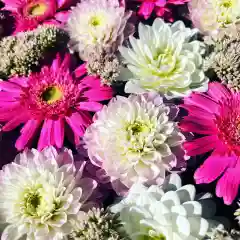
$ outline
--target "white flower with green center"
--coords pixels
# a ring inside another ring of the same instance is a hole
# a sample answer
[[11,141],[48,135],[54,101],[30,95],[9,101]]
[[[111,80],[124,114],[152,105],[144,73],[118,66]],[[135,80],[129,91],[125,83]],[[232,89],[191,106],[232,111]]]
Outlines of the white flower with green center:
[[87,52],[94,51],[95,47],[99,46],[104,49],[116,49],[120,45],[121,45],[125,37],[127,37],[130,32],[128,32],[130,26],[127,21],[131,15],[131,12],[125,12],[125,8],[119,5],[119,0],[82,0],[76,7],[72,9],[69,18],[67,25],[67,29],[70,35],[70,44],[74,51],[78,51],[80,55],[84,60],[87,56]]
[[165,180],[162,186],[153,185],[148,188],[139,183],[135,183],[131,188],[127,196],[120,202],[112,206],[111,209],[114,213],[120,214],[120,219],[122,222],[125,230],[129,235],[132,240],[199,240],[203,239],[208,231],[211,231],[211,228],[218,224],[217,222],[212,220],[216,210],[216,207],[214,203],[211,199],[207,199],[207,194],[201,199],[195,196],[196,191],[194,185],[186,185],[181,187],[181,178],[176,174],[170,174]]
[[132,37],[129,38],[132,48],[120,47],[119,49],[123,58],[124,58],[128,68],[131,71],[132,75],[126,74],[126,70],[122,72],[122,76],[120,75],[119,79],[126,80],[125,92],[130,93],[141,93],[151,91],[156,91],[165,94],[168,98],[176,97],[180,97],[188,95],[193,91],[206,91],[208,81],[204,75],[202,68],[202,59],[201,52],[203,49],[203,44],[199,41],[190,41],[191,37],[196,33],[196,29],[192,30],[185,27],[183,22],[179,21],[171,25],[167,24],[158,17],[154,22],[152,26],[143,25],[141,22],[139,25],[139,39]]
[[58,154],[56,150],[50,147],[40,152],[36,150],[26,151],[18,155],[13,163],[5,165],[0,172],[0,189],[1,193],[0,198],[0,222],[6,226],[3,232],[1,239],[16,240],[26,236],[27,240],[58,240],[62,239],[72,231],[70,221],[76,218],[80,209],[84,206],[85,201],[88,199],[92,192],[96,187],[97,183],[93,180],[89,178],[81,178],[81,174],[86,163],[82,163],[78,170],[74,167],[71,151],[66,149],[62,152]]
[[178,111],[174,105],[165,105],[162,98],[157,93],[150,93],[142,95],[132,95],[128,98],[119,96],[111,100],[111,102],[96,114],[96,120],[86,131],[84,138],[90,159],[96,165],[104,169],[108,176],[110,176],[113,186],[119,194],[131,187],[134,182],[139,181],[149,184],[154,183],[161,183],[165,176],[165,171],[177,166],[181,168],[185,164],[184,153],[181,146],[185,139],[177,127],[177,123],[173,121]]
[[221,33],[228,31],[228,29],[232,29],[233,32],[235,24],[239,23],[240,15],[240,0],[194,0],[190,2],[189,7],[192,21],[195,26],[201,30],[204,34],[209,35],[215,37]]

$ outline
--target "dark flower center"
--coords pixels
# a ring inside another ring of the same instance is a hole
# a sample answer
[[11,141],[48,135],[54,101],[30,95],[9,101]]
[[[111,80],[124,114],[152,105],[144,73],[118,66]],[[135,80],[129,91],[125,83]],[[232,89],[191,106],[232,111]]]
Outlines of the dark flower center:
[[34,16],[39,16],[43,15],[46,11],[47,10],[47,6],[46,4],[41,2],[42,3],[38,3],[30,7],[28,10],[29,15]]
[[41,97],[43,98],[41,99],[49,104],[53,103],[59,100],[63,97],[63,94],[61,90],[56,86],[53,86],[49,87],[43,92]]

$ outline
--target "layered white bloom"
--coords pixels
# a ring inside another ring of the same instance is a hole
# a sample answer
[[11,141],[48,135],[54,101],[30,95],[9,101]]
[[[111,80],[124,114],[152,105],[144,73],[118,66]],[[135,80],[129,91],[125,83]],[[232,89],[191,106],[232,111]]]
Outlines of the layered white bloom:
[[74,51],[79,52],[81,58],[85,59],[87,57],[87,53],[93,51],[95,47],[99,46],[105,49],[112,49],[116,50],[119,45],[121,45],[125,37],[127,37],[133,32],[134,26],[126,23],[131,15],[131,12],[125,12],[125,7],[120,5],[118,0],[82,0],[76,7],[72,9],[67,24],[67,30],[70,35],[70,44]]
[[110,101],[110,103],[97,113],[95,122],[86,130],[84,138],[90,159],[96,165],[104,169],[109,176],[116,191],[120,193],[126,189],[130,188],[134,182],[139,181],[149,184],[156,183],[161,183],[165,176],[165,171],[177,167],[183,167],[185,162],[184,155],[182,148],[182,143],[185,139],[177,127],[177,123],[173,121],[178,111],[174,105],[165,105],[162,98],[157,93],[151,93],[140,95],[130,95],[129,98],[118,96]]
[[65,149],[62,153],[58,154],[55,149],[50,147],[40,152],[36,150],[26,151],[18,155],[13,163],[5,165],[0,172],[0,219],[1,223],[6,225],[1,237],[2,240],[15,240],[19,239],[23,236],[29,240],[56,240],[61,239],[72,231],[71,220],[75,219],[80,209],[84,207],[85,201],[89,198],[97,184],[96,181],[89,178],[81,178],[82,173],[84,166],[83,162],[77,171],[73,163],[73,157],[70,150]]
[[203,239],[206,234],[218,222],[209,220],[208,218],[212,218],[215,213],[216,208],[213,202],[209,199],[195,200],[195,187],[192,185],[186,185],[181,188],[181,178],[176,174],[172,174],[166,178],[164,184],[161,186],[153,185],[148,188],[138,183],[135,183],[130,190],[126,198],[116,205],[112,206],[111,210],[115,213],[120,213],[120,219],[124,224],[125,230],[130,236],[132,240],[140,240],[144,239],[157,240],[198,240]]
[[202,32],[207,35],[216,36],[220,33],[225,31],[230,32],[226,29],[233,28],[236,23],[239,22],[240,14],[240,0],[192,0],[189,4],[190,14],[194,25]]
[[180,97],[188,95],[193,91],[206,91],[208,82],[201,68],[202,66],[202,59],[201,52],[203,49],[203,44],[199,41],[190,41],[191,37],[196,33],[196,30],[185,27],[183,22],[178,21],[171,25],[167,24],[158,17],[154,22],[152,26],[143,25],[141,22],[139,25],[139,39],[132,37],[129,38],[132,48],[120,47],[119,49],[127,64],[128,69],[132,72],[133,76],[129,79],[124,79],[124,75],[128,75],[123,70],[122,79],[127,81],[125,88],[125,92],[130,93],[141,93],[154,90],[163,93],[168,97]]

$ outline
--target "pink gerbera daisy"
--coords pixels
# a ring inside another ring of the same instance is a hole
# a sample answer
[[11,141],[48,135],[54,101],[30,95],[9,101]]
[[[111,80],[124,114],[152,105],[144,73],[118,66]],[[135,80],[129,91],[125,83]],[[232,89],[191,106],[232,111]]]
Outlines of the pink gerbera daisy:
[[171,10],[169,7],[171,5],[181,5],[189,1],[190,0],[133,0],[135,1],[142,2],[142,3],[138,12],[138,14],[142,16],[146,19],[148,19],[151,15],[153,11],[155,11],[157,16],[165,18],[166,20],[173,21],[173,18]]
[[47,146],[53,145],[59,148],[62,148],[65,133],[75,144],[79,144],[79,137],[83,136],[86,127],[90,126],[92,117],[89,112],[95,112],[101,109],[103,105],[98,102],[112,98],[112,91],[110,87],[105,86],[101,86],[100,80],[96,77],[88,76],[83,77],[86,72],[85,66],[83,65],[76,69],[74,73],[70,74],[69,68],[70,62],[70,55],[66,55],[62,63],[59,56],[54,60],[51,67],[44,66],[40,73],[34,73],[27,78],[22,78],[16,77],[12,78],[7,82],[0,82],[0,114],[0,121],[6,124],[2,128],[3,131],[10,131],[21,124],[25,124],[21,130],[21,134],[15,145],[18,150],[21,150],[30,144],[33,139],[39,132],[38,130],[41,129],[38,145],[40,150]]
[[60,11],[65,8],[70,6],[73,0],[63,0],[59,1],[55,0],[2,0],[5,4],[5,9],[10,10],[14,16],[16,20],[16,28],[15,33],[17,32],[31,30],[35,28],[40,24],[45,23],[59,24],[63,22],[63,23],[67,20],[68,12],[66,11]]
[[188,155],[193,156],[212,151],[212,154],[207,158],[203,164],[195,173],[194,178],[198,184],[205,183],[209,183],[219,178],[216,189],[216,193],[218,197],[223,197],[225,204],[231,204],[237,194],[240,183],[240,157],[240,93],[236,93],[232,92],[220,83],[215,82],[209,84],[209,89],[207,93],[194,93],[189,97],[185,99],[182,107],[188,110],[188,114],[180,124],[180,128],[184,131],[189,132],[193,132],[202,136],[190,142],[186,142],[184,146]]

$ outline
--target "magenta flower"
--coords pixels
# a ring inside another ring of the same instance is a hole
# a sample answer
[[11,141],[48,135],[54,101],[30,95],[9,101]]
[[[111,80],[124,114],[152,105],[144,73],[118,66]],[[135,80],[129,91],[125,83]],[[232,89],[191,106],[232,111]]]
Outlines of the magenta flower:
[[216,193],[218,197],[223,197],[225,204],[231,204],[237,194],[240,183],[240,157],[240,93],[236,93],[232,92],[220,83],[215,82],[209,84],[209,89],[207,93],[194,93],[189,97],[185,99],[182,107],[188,110],[188,114],[180,124],[180,128],[184,131],[204,135],[184,144],[185,149],[188,155],[193,156],[212,151],[211,155],[195,173],[194,178],[198,184],[209,183],[219,178],[216,188]]
[[166,19],[166,20],[173,21],[173,18],[171,10],[169,7],[171,5],[181,5],[189,1],[190,0],[135,0],[142,3],[138,12],[138,14],[142,16],[146,19],[148,19],[154,10],[158,17],[162,17]]
[[28,78],[22,77],[16,77],[12,78],[7,82],[0,82],[0,115],[0,121],[4,123],[2,131],[10,131],[24,123],[20,136],[17,140],[15,145],[18,150],[22,150],[31,143],[35,136],[38,136],[38,130],[41,129],[38,145],[39,150],[51,145],[61,148],[63,144],[65,133],[75,144],[79,144],[79,137],[84,135],[85,129],[92,123],[92,118],[89,112],[95,112],[101,109],[103,105],[98,102],[112,98],[112,89],[106,86],[101,86],[100,79],[92,76],[82,77],[86,73],[85,64],[78,67],[72,75],[69,70],[70,60],[70,55],[66,55],[62,63],[59,56],[54,60],[51,67],[44,66],[40,73],[33,73]]
[[12,13],[16,20],[16,29],[14,33],[24,31],[31,30],[35,28],[40,24],[44,23],[48,23],[60,25],[60,23],[65,23],[68,16],[68,12],[63,10],[69,7],[74,0],[18,0],[2,0],[5,4],[5,9],[10,10]]

